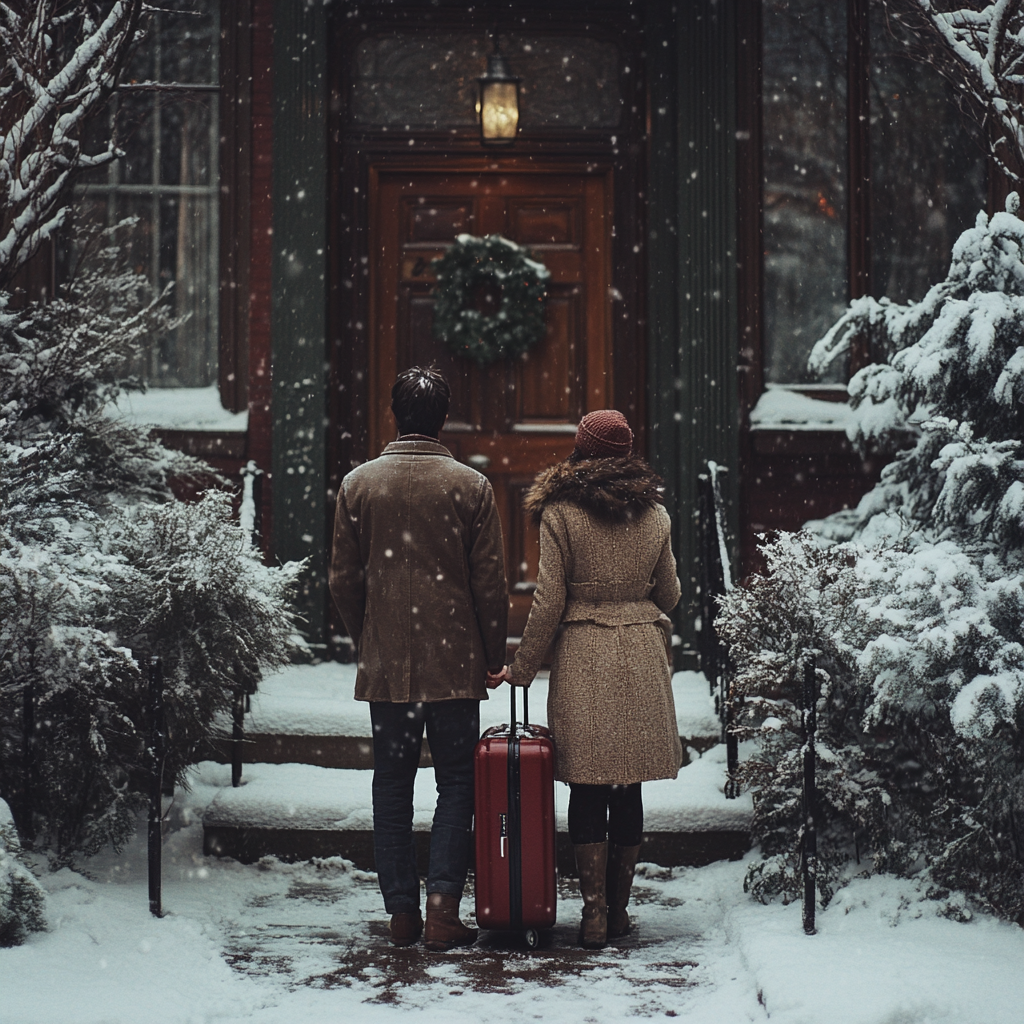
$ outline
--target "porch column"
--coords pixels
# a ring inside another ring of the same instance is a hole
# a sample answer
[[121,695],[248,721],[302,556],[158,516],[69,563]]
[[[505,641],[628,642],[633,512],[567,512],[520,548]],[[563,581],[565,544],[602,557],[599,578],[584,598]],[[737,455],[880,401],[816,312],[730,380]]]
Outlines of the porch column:
[[325,7],[322,3],[274,0],[273,223],[272,303],[273,449],[273,547],[280,560],[310,559],[298,608],[307,620],[304,629],[310,641],[318,645],[325,642],[326,558],[325,458],[326,362],[325,334],[326,200],[326,129],[327,103]]
[[733,537],[737,536],[737,508],[739,409],[737,385],[736,69],[735,0],[699,0],[677,5],[653,0],[649,9],[647,54],[649,58],[651,149],[649,192],[649,394],[651,453],[653,463],[666,480],[675,533],[673,540],[684,590],[676,624],[688,652],[694,648],[694,607],[697,587],[696,478],[701,463],[709,458],[729,468],[728,497]]

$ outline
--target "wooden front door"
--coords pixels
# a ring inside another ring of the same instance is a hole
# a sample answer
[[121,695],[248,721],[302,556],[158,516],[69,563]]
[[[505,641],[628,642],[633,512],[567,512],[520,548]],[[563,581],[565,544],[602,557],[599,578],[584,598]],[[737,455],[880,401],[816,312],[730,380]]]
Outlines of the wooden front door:
[[[397,373],[410,366],[435,364],[453,386],[450,414],[441,439],[457,458],[486,474],[493,485],[503,526],[511,598],[510,635],[521,636],[535,586],[539,549],[538,532],[522,511],[522,495],[538,471],[571,454],[577,422],[585,412],[612,405],[611,170],[590,164],[571,169],[534,162],[477,162],[470,165],[406,168],[377,165],[370,172],[371,305],[370,384],[371,407],[370,456],[375,457],[396,434],[390,411],[390,389]],[[461,234],[497,234],[528,247],[550,272],[546,338],[522,358],[484,368],[451,354],[432,334],[432,261]]]

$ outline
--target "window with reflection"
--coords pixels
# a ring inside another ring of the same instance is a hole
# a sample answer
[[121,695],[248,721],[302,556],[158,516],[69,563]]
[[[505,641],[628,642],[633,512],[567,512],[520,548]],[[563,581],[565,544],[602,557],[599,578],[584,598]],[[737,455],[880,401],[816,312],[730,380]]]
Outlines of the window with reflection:
[[846,13],[842,4],[807,0],[769,0],[763,6],[763,94],[764,183],[763,187],[765,368],[768,383],[787,383],[807,381],[806,361],[812,345],[843,310],[848,293],[847,240]]
[[986,160],[981,145],[959,109],[952,88],[938,72],[909,56],[907,41],[892,33],[896,26],[886,20],[884,5],[877,0],[871,6],[870,76],[872,180],[871,185],[871,221],[872,293],[901,303],[922,298],[929,287],[947,274],[953,242],[986,205]]
[[[866,255],[871,293],[901,302],[920,299],[931,285],[945,276],[953,242],[986,205],[986,158],[959,110],[952,90],[936,70],[912,58],[907,41],[896,36],[882,0],[850,0],[826,4],[818,0],[765,0],[762,7],[763,255],[763,351],[766,383],[784,385],[821,383],[808,375],[805,362],[814,344],[843,311],[851,295],[850,248]],[[852,61],[847,54],[850,9],[855,16],[867,10],[867,46]],[[850,123],[848,100],[850,74],[868,91],[870,117]],[[850,187],[852,142],[869,151],[870,174],[856,195]],[[836,364],[825,383],[844,384],[849,368]],[[856,224],[859,237],[850,238],[851,224]]]
[[75,190],[79,214],[109,226],[131,216],[136,222],[126,245],[135,268],[147,275],[156,293],[173,284],[169,302],[182,323],[171,334],[154,342],[140,371],[151,387],[203,387],[216,383],[218,366],[218,103],[220,17],[218,0],[164,0],[149,17],[146,36],[102,121],[92,125],[93,132],[110,134],[115,122],[125,157],[82,177]]

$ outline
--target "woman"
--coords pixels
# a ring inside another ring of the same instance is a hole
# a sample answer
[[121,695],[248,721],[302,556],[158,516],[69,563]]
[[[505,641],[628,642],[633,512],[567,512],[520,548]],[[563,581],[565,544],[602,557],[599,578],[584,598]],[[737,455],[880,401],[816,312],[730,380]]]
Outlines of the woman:
[[633,434],[620,411],[603,410],[586,414],[579,426],[572,456],[540,474],[525,497],[526,509],[539,522],[541,542],[537,589],[518,652],[508,668],[490,677],[491,686],[506,678],[513,685],[529,686],[557,632],[548,701],[548,720],[556,746],[556,778],[570,784],[569,829],[575,851],[584,903],[579,942],[586,948],[602,948],[608,938],[628,934],[631,926],[626,909],[643,831],[642,781],[676,777],[682,754],[672,694],[669,660],[671,625],[665,613],[676,605],[681,593],[670,543],[670,519],[664,508],[661,480],[644,461],[631,455]]

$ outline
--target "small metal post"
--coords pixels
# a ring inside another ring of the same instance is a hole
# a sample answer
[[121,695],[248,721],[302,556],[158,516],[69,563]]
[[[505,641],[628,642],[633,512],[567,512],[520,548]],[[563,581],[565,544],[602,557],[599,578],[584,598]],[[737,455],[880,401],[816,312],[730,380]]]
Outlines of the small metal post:
[[803,908],[803,929],[808,936],[815,934],[816,881],[817,859],[816,824],[815,741],[817,688],[814,656],[809,656],[804,667],[803,696],[803,721],[805,736],[804,754],[803,803],[804,824],[802,850],[802,858],[804,882]]
[[250,460],[239,472],[243,479],[242,512],[242,523],[246,525],[247,514],[245,510],[247,499],[251,500],[252,517],[248,524],[252,546],[259,551],[261,544],[262,516],[262,494],[264,473],[257,465],[254,460]]
[[30,681],[25,684],[23,691],[23,776],[21,837],[26,846],[30,846],[34,840],[34,758],[36,737],[34,689]]
[[729,694],[726,704],[726,719],[725,723],[727,762],[727,779],[725,789],[725,795],[727,799],[738,798],[740,789],[736,776],[739,762],[738,751],[738,737],[733,728],[735,717],[734,701],[738,699]]
[[252,534],[254,548],[259,549],[261,544],[262,520],[263,503],[262,498],[264,475],[262,470],[256,469],[253,478],[252,488],[253,493],[254,516]]
[[241,785],[244,735],[244,716],[246,708],[246,696],[239,684],[234,693],[232,743],[232,787],[237,788]]
[[149,661],[148,684],[150,731],[150,789],[148,831],[149,906],[151,914],[157,917],[163,917],[161,885],[162,775],[165,751],[165,727],[162,694],[163,685],[161,660],[153,655]]

